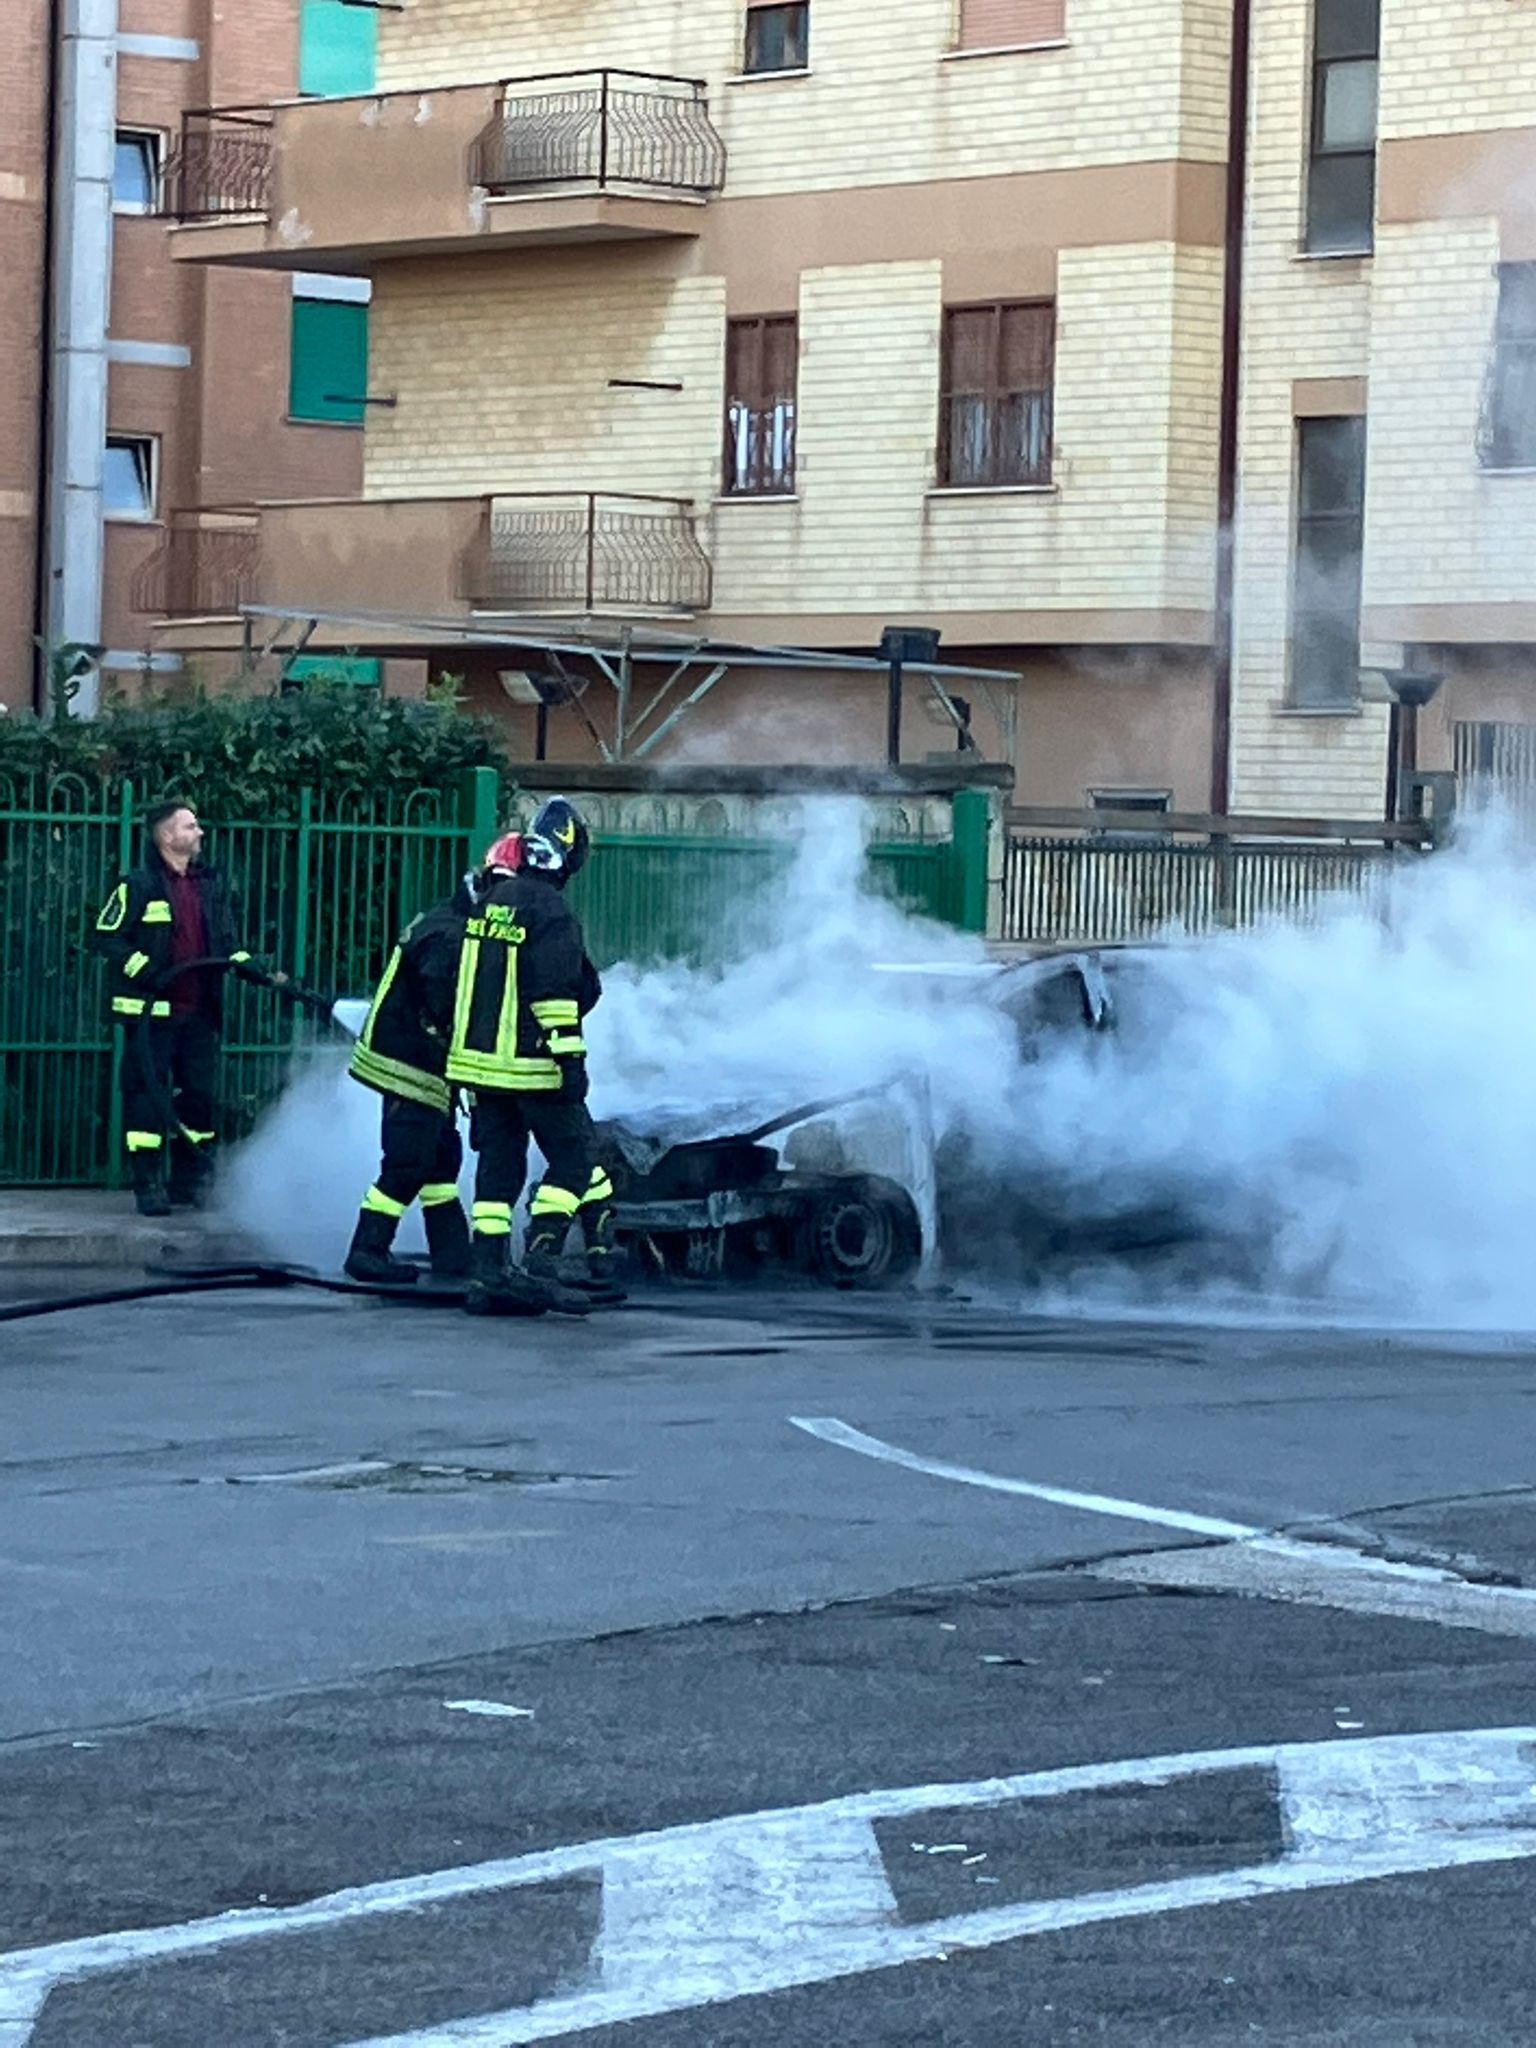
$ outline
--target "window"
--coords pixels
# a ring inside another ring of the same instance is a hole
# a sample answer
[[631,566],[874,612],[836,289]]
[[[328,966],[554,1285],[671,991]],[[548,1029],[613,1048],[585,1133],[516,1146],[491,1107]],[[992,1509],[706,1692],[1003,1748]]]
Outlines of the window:
[[115,213],[144,215],[157,212],[160,202],[163,139],[157,132],[120,129],[116,131],[112,199]]
[[1006,49],[1063,40],[1065,35],[1065,0],[959,0],[957,47],[963,50]]
[[107,437],[103,478],[103,511],[105,519],[147,522],[155,518],[157,489],[157,443],[151,436],[112,436]]
[[[1088,793],[1090,806],[1093,810],[1165,816],[1171,809],[1171,791],[1166,789],[1122,788],[1091,788]],[[1168,845],[1172,843],[1171,835],[1150,829],[1095,830],[1091,835],[1095,843],[1109,845],[1145,846]]]
[[798,348],[798,318],[791,316],[730,320],[727,331],[727,393],[723,488],[727,495],[785,495],[795,490],[796,397]]
[[1298,506],[1292,654],[1292,703],[1301,708],[1348,709],[1357,703],[1366,461],[1366,423],[1363,417],[1307,419],[1298,423]]
[[365,419],[368,370],[368,304],[348,300],[294,296],[292,303],[289,413],[293,420],[357,425]]
[[744,70],[748,75],[806,69],[808,65],[809,0],[788,0],[788,4],[750,4],[747,14]]
[[371,6],[345,4],[347,0],[302,0],[300,19],[299,89],[302,94],[320,96],[368,93],[374,89],[376,69],[376,13]]
[[1311,128],[1305,248],[1314,253],[1368,253],[1373,247],[1374,229],[1380,0],[1315,0]]
[[1049,302],[992,305],[948,310],[945,314],[938,480],[944,487],[971,488],[1048,484],[1051,477],[1055,324],[1055,306]]
[[1482,434],[1481,457],[1485,466],[1492,469],[1536,468],[1536,262],[1500,265],[1498,309],[1493,360]]

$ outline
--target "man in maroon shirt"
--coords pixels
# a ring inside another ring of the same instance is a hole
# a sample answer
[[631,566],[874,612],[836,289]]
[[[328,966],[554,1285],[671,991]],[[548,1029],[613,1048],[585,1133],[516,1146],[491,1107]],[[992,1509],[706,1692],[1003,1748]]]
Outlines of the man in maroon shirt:
[[199,960],[231,961],[244,978],[281,984],[285,977],[267,974],[239,944],[231,898],[219,872],[198,863],[204,832],[191,805],[174,800],[154,807],[147,820],[149,842],[143,864],[119,881],[97,920],[95,945],[109,962],[109,997],[114,1020],[126,1027],[121,1065],[125,1132],[137,1205],[143,1215],[162,1216],[173,1206],[201,1206],[212,1169],[218,1048],[223,1021],[221,969],[188,966]]

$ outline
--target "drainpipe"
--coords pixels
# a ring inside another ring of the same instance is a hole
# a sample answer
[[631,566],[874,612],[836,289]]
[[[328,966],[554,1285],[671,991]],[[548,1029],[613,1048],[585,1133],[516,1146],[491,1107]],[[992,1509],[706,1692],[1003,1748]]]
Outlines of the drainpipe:
[[1225,219],[1225,267],[1221,341],[1222,365],[1218,459],[1217,543],[1210,811],[1219,817],[1229,814],[1231,783],[1236,525],[1238,501],[1240,393],[1241,387],[1248,144],[1251,78],[1251,0],[1233,0]]
[[[62,640],[91,645],[100,640],[102,606],[103,496],[108,384],[107,345],[112,250],[112,185],[116,115],[116,46],[119,0],[54,0],[48,301],[45,309],[46,437],[39,631],[50,646]],[[87,677],[74,705],[80,715],[91,715],[97,704],[95,673]]]

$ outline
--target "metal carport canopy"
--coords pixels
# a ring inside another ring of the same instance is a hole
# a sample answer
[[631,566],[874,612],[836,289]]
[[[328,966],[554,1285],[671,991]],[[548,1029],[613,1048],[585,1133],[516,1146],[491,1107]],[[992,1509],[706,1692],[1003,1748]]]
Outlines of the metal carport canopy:
[[[605,759],[619,759],[695,665],[707,672],[628,757],[643,758],[693,705],[701,701],[730,670],[741,667],[886,675],[890,664],[880,657],[793,647],[758,646],[669,631],[643,624],[528,616],[497,630],[456,620],[376,612],[323,612],[310,608],[249,604],[239,607],[247,621],[266,620],[277,628],[266,644],[271,649],[288,623],[302,628],[297,655],[319,628],[356,629],[373,642],[385,641],[409,655],[442,645],[533,651],[554,658],[586,659],[595,663],[615,689],[618,701],[612,746],[586,721]],[[945,685],[968,681],[982,686],[1002,730],[1011,732],[1011,721],[991,686],[1018,682],[1019,672],[940,662],[903,662],[904,671],[926,682],[958,731],[966,726]],[[628,722],[631,670],[638,662],[672,669],[633,727]]]

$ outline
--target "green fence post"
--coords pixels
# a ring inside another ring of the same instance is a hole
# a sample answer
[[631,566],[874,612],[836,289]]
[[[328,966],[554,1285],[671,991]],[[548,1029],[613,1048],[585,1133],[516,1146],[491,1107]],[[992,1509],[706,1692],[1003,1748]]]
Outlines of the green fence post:
[[[124,1185],[124,1151],[121,1073],[124,1048],[124,1028],[111,1022],[110,1086],[108,1120],[108,1185],[116,1190]],[[134,844],[133,833],[135,794],[133,782],[126,779],[120,787],[118,825],[118,871],[125,876],[134,864]]]
[[990,846],[990,799],[984,790],[957,791],[952,806],[953,920],[964,931],[985,935],[988,921],[988,870]]
[[[291,964],[287,971],[302,986],[308,981],[311,932],[311,895],[313,875],[313,789],[307,785],[300,788],[296,852],[294,920]],[[297,1048],[303,1040],[302,1010],[296,1003],[293,1007],[290,1028],[290,1042]]]
[[498,834],[500,803],[498,774],[494,769],[481,766],[466,771],[461,794],[460,821],[466,837],[467,867],[475,870]]

